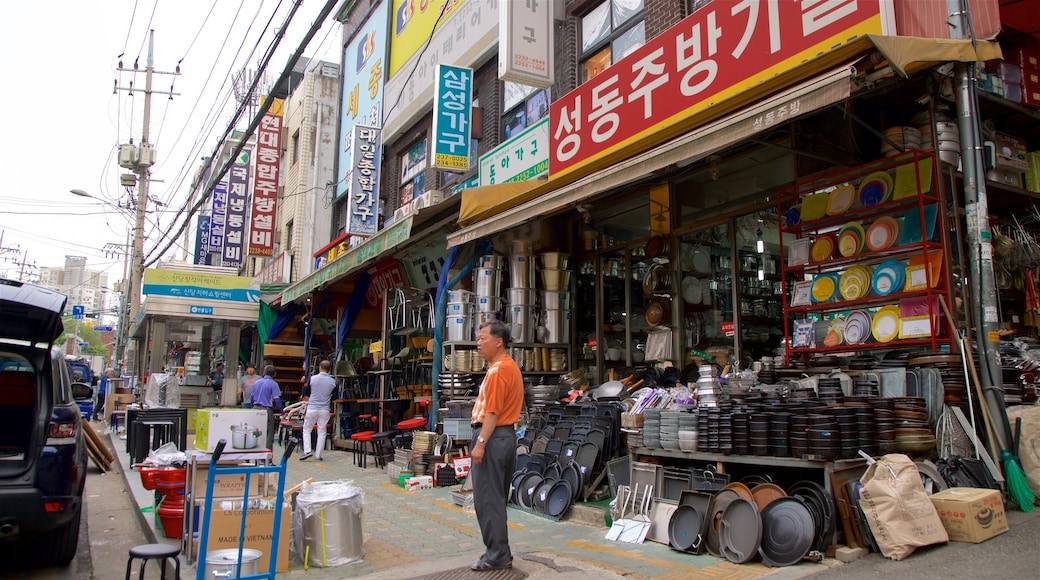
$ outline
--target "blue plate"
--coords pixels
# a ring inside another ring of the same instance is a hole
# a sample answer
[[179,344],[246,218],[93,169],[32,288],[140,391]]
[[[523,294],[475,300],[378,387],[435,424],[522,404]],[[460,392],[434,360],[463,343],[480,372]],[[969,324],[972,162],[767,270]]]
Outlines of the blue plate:
[[791,208],[785,213],[785,226],[790,227],[796,225],[800,222],[800,205],[796,205]]
[[872,277],[871,284],[874,293],[880,296],[883,296],[902,291],[905,283],[905,267],[899,260],[886,260],[878,265],[875,269]]

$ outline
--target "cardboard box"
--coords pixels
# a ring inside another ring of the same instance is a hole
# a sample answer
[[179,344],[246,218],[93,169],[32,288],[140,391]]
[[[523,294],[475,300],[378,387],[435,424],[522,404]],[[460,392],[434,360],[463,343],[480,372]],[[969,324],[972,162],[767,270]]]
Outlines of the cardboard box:
[[1026,143],[1023,138],[1013,136],[997,132],[995,135],[995,162],[996,168],[1003,169],[1010,169],[1016,171],[1026,171],[1028,168],[1028,163],[1026,158],[1027,150]]
[[[259,562],[259,574],[267,573],[269,557],[272,546],[274,527],[274,509],[250,509],[247,513],[244,547],[257,550],[263,554]],[[207,546],[208,552],[224,549],[237,549],[242,513],[241,509],[223,510],[216,508],[211,515]],[[288,572],[289,546],[291,511],[287,504],[283,507],[278,538],[278,550],[276,566],[276,572]],[[200,527],[202,516],[200,511]]]
[[[198,410],[197,415],[195,445],[196,449],[208,452],[214,451],[220,439],[227,439],[226,451],[259,451],[264,449],[267,441],[267,410],[261,408],[255,409],[208,408]],[[242,425],[250,426],[259,430],[256,448],[236,447],[231,427]]]
[[[222,474],[218,473],[215,477],[213,493],[213,498],[242,498],[245,487],[245,474]],[[208,464],[197,464],[192,485],[196,497],[204,496],[206,488],[208,473]],[[266,476],[262,474],[251,474],[249,497],[262,497],[261,483]],[[237,465],[239,463],[232,461],[220,461],[218,465],[223,466]]]
[[954,487],[932,495],[931,500],[941,519],[951,541],[978,543],[1007,531],[1008,525],[1000,493],[996,490],[959,487]]
[[452,461],[453,466],[457,477],[462,478],[468,476],[471,465],[471,457],[463,457],[461,458],[457,458]]
[[432,476],[414,476],[416,477],[411,477],[405,480],[405,484],[404,489],[407,491],[417,491],[423,489],[430,489],[434,488]]

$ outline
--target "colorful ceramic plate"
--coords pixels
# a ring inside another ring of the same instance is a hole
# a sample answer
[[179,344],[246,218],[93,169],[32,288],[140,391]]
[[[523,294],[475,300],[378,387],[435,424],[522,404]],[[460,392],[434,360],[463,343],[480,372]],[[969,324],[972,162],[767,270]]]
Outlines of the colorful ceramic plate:
[[813,302],[819,303],[831,300],[837,296],[839,279],[838,274],[828,273],[816,276],[814,280],[811,293]]
[[892,193],[893,183],[892,175],[885,171],[879,171],[866,176],[860,183],[858,194],[860,205],[865,208],[875,206],[888,200]]
[[828,205],[826,211],[827,215],[834,216],[842,214],[850,209],[855,199],[856,194],[854,186],[848,184],[839,187],[831,191],[829,195]]
[[842,256],[847,257],[860,253],[865,247],[865,239],[866,235],[862,225],[857,222],[850,222],[842,227],[838,235],[838,248],[839,252]]
[[801,205],[796,205],[786,211],[784,215],[784,220],[785,226],[790,227],[796,225],[801,222],[800,213]]
[[860,310],[850,312],[845,322],[844,334],[845,342],[851,345],[862,344],[871,334],[871,318],[867,312]]
[[869,267],[861,265],[857,265],[849,268],[842,273],[839,284],[839,290],[843,298],[847,300],[853,300],[861,298],[865,296],[870,292],[872,272]]
[[887,305],[880,308],[874,315],[872,321],[872,334],[877,342],[889,342],[897,337],[899,333],[900,321],[900,312],[897,306]]
[[833,233],[829,233],[818,236],[813,243],[810,252],[810,256],[813,262],[820,262],[828,260],[833,256],[837,241],[836,237]]
[[821,193],[816,193],[805,196],[801,201],[801,211],[800,216],[801,220],[805,222],[817,220],[825,216],[828,205],[830,194],[826,192]]
[[872,251],[878,251],[886,249],[892,246],[898,236],[899,226],[897,221],[890,216],[883,216],[872,223],[866,231],[866,245]]
[[906,270],[904,266],[900,261],[894,260],[886,260],[876,267],[872,276],[871,282],[871,286],[875,294],[883,296],[902,291],[905,283],[906,275]]

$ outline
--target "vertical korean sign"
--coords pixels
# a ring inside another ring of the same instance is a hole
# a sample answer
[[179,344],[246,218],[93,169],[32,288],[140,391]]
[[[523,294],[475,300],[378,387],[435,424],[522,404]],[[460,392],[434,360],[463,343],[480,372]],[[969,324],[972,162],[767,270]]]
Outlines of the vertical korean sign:
[[244,249],[245,223],[247,212],[249,178],[252,147],[245,147],[239,154],[230,171],[228,192],[224,250],[222,256],[223,266],[237,268],[242,265]]
[[358,235],[372,236],[377,232],[378,220],[378,188],[380,161],[380,140],[379,129],[354,124],[352,157],[354,162],[350,185],[350,197],[348,206],[347,233]]
[[553,47],[552,8],[550,0],[516,0],[500,2],[500,21],[499,25],[501,44],[499,51],[498,72],[500,79],[545,89],[552,86],[554,81],[554,54]]
[[257,144],[255,158],[255,173],[253,181],[253,201],[250,218],[248,255],[253,256],[269,257],[273,256],[275,223],[280,165],[283,99],[276,99],[262,119],[257,130]]
[[455,172],[466,172],[469,168],[470,127],[472,112],[472,93],[473,71],[468,68],[445,65],[439,65],[436,80],[433,126],[432,132],[434,139],[432,150],[432,167]]
[[388,1],[373,10],[371,16],[348,43],[344,50],[343,61],[343,80],[337,175],[335,196],[337,200],[348,193],[351,180],[351,172],[354,168],[353,149],[354,126],[382,127],[383,82],[386,59],[387,22],[390,2]]
[[696,116],[808,60],[865,34],[887,34],[895,31],[891,0],[830,0],[826,2],[762,1],[710,2],[574,90],[553,102],[550,107],[551,129],[550,175],[558,179],[596,160],[615,153],[628,154],[653,146],[668,137],[665,128],[673,131],[696,127]]
[[217,266],[223,266],[222,259],[225,242],[226,223],[227,217],[228,177],[226,174],[214,187],[211,202],[211,215],[209,245],[208,250],[211,255],[211,264]]
[[210,215],[200,214],[197,219],[196,238],[196,242],[194,256],[194,263],[198,265],[210,265],[210,254],[208,253],[210,222]]

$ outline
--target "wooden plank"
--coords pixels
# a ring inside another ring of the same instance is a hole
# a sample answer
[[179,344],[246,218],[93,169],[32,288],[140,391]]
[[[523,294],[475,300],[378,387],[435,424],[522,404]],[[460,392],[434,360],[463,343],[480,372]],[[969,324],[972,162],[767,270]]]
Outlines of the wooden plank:
[[304,358],[304,349],[303,345],[275,344],[268,343],[264,345],[264,357],[283,357]]
[[86,444],[88,455],[94,464],[104,473],[109,471],[110,464],[100,453],[91,439],[84,437]]
[[115,461],[115,456],[108,448],[98,433],[93,428],[91,424],[86,419],[82,419],[82,427],[87,438],[93,442],[97,452],[106,459],[109,464]]

